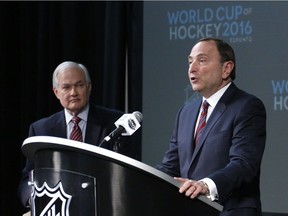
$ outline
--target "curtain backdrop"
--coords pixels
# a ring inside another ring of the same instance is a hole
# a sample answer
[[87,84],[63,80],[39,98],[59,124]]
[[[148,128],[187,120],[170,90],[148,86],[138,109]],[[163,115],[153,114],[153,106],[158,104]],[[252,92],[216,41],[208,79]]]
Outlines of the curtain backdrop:
[[[27,2],[11,2],[0,2],[0,23],[1,31],[0,36],[2,104],[1,127],[1,163],[2,173],[1,196],[1,215],[21,215],[23,211],[16,193],[21,170],[24,165],[25,159],[21,152],[21,146],[28,133],[28,127],[30,123],[58,111],[62,108],[52,92],[52,74],[57,65],[63,61],[70,60],[82,63],[86,66],[90,73],[93,85],[91,97],[91,101],[99,105],[119,109],[126,112],[142,111],[142,22],[143,6],[141,1],[132,2],[96,1],[48,2],[43,1]],[[137,148],[139,160],[141,160],[141,131],[137,134],[138,144]]]

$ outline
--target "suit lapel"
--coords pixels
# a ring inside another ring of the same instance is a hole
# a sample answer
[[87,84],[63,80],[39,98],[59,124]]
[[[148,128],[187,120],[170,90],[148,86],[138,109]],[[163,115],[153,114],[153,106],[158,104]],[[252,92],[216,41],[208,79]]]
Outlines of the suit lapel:
[[55,115],[54,118],[52,120],[53,123],[51,125],[52,129],[51,129],[53,132],[53,136],[64,138],[67,138],[66,123],[65,119],[65,115],[64,110]]
[[196,147],[192,158],[192,163],[201,148],[203,145],[208,135],[211,130],[211,129],[215,124],[221,116],[225,110],[226,109],[226,105],[223,103],[218,103],[216,107],[214,108],[213,112],[207,122],[205,127],[203,131],[200,139],[199,142]]
[[225,110],[227,106],[226,104],[230,101],[231,98],[233,98],[233,94],[237,91],[237,88],[233,82],[232,82],[228,89],[226,91],[223,95],[218,102],[216,106],[211,114],[210,118],[209,118],[203,131],[200,139],[193,153],[193,154],[190,166],[190,168],[192,164],[203,145],[208,135],[215,124],[221,116]]
[[[184,120],[186,123],[182,125],[185,125],[184,129],[185,131],[185,136],[187,136],[187,150],[186,152],[188,160],[191,161],[192,159],[193,154],[194,150],[193,148],[194,140],[194,136],[195,126],[197,121],[197,117],[201,106],[202,100],[202,98],[192,103],[190,109],[189,107],[188,115],[183,118],[185,118]],[[192,121],[192,125],[191,123]]]
[[89,112],[87,120],[87,124],[85,138],[85,143],[94,144],[94,145],[97,144],[97,147],[100,143],[100,140],[97,140],[97,138],[101,138],[100,135],[100,128],[97,123],[97,118],[98,120],[97,114],[94,107],[92,106],[90,106]]

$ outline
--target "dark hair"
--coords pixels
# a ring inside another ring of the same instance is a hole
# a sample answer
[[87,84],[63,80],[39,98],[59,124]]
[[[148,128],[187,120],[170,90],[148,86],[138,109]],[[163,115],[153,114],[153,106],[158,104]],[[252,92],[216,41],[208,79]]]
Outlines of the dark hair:
[[233,80],[235,80],[236,76],[236,63],[235,54],[233,48],[226,42],[220,39],[211,37],[207,37],[209,38],[203,38],[198,41],[198,42],[207,41],[215,41],[217,48],[220,54],[221,59],[220,60],[222,64],[227,61],[231,61],[234,63],[234,67],[232,71],[231,70],[230,78]]

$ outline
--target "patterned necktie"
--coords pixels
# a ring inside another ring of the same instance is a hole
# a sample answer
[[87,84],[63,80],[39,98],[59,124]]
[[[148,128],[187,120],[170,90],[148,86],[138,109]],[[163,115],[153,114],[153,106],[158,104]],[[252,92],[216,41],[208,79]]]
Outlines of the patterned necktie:
[[78,124],[81,120],[78,116],[74,116],[72,119],[72,121],[74,124],[72,131],[70,135],[70,139],[73,140],[82,142],[83,140],[82,136],[82,132]]
[[199,121],[198,126],[196,132],[195,138],[194,140],[195,146],[197,145],[199,141],[203,130],[206,124],[206,118],[209,105],[209,103],[205,100],[202,104],[202,110]]

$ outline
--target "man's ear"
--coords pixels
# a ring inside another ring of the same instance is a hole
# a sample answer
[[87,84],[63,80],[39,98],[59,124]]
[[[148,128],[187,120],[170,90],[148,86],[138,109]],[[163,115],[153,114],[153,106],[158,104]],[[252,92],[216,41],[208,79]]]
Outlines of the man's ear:
[[227,79],[230,75],[232,71],[234,68],[234,63],[232,61],[228,61],[224,63],[223,66],[223,72],[222,77],[223,79]]
[[58,93],[59,95],[58,89],[53,87],[53,91],[56,97],[59,99]]

